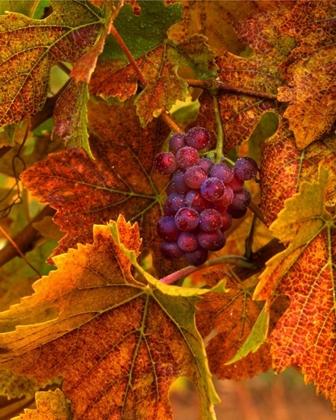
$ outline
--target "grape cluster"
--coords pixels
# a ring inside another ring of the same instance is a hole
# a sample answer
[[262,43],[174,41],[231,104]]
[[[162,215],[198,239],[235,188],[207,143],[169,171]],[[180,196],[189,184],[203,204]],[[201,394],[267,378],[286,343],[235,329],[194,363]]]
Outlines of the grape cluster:
[[251,200],[251,196],[248,190],[244,188],[244,181],[255,177],[258,170],[256,162],[248,157],[238,159],[233,168],[224,162],[216,163],[209,159],[199,156],[199,151],[206,149],[210,142],[210,134],[204,127],[193,127],[186,134],[176,133],[170,138],[169,147],[170,152],[162,152],[156,155],[154,165],[157,171],[165,175],[170,175],[170,182],[167,188],[167,199],[163,209],[165,215],[158,221],[157,228],[158,234],[163,241],[161,245],[162,254],[169,259],[178,259],[184,256],[188,263],[195,266],[203,264],[207,260],[209,251],[218,251],[225,245],[226,240],[225,231],[231,227],[233,218],[240,218],[245,215]]

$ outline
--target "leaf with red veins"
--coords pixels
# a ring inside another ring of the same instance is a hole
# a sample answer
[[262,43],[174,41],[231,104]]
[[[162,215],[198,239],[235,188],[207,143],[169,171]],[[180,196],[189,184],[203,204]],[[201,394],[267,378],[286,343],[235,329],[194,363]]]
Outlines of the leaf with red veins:
[[298,148],[303,149],[316,139],[320,139],[322,135],[330,130],[336,118],[336,86],[335,82],[336,70],[334,59],[336,53],[335,44],[336,37],[334,27],[336,4],[332,1],[316,2],[298,1],[281,27],[282,32],[296,38],[298,44],[281,67],[284,72],[284,77],[289,86],[279,89],[278,100],[289,104],[284,116],[289,119],[290,129],[294,132]]
[[[188,66],[194,71],[195,75],[201,79],[217,76],[214,60],[214,54],[206,44],[206,39],[198,34],[183,43],[176,45],[166,41],[144,56],[138,59],[137,63],[147,82],[146,88],[137,96],[135,101],[138,113],[142,126],[146,126],[153,118],[158,116],[165,110],[169,111],[177,100],[185,101],[188,90],[188,84],[176,74],[180,66]],[[119,100],[123,101],[135,94],[138,86],[138,75],[132,66],[121,60],[100,61],[92,77],[90,88],[91,93],[97,95],[101,94],[105,97],[117,96]]]
[[[257,351],[249,354],[237,362],[226,366],[226,363],[234,357],[249,335],[264,305],[252,300],[254,285],[244,286],[244,283],[238,284],[225,272],[212,270],[202,277],[208,285],[226,278],[227,293],[211,293],[204,295],[198,306],[198,311],[196,315],[196,324],[205,341],[210,370],[218,379],[229,379],[240,380],[251,378],[261,372],[267,372],[271,367],[272,363],[269,346],[267,342],[261,345]],[[284,301],[277,303],[272,310],[271,329],[273,328],[286,306]]]
[[254,298],[267,301],[268,307],[275,294],[286,295],[290,300],[290,305],[278,322],[270,337],[274,369],[279,372],[294,364],[302,369],[306,383],[314,381],[318,392],[324,392],[336,408],[335,332],[335,309],[336,293],[334,280],[336,264],[336,219],[326,209],[324,199],[328,190],[328,184],[332,181],[327,170],[320,166],[315,180],[311,182],[302,182],[299,192],[285,202],[285,207],[280,213],[277,220],[269,227],[273,234],[288,245],[287,249],[269,260],[257,286]]
[[169,420],[173,418],[168,396],[171,385],[179,376],[186,376],[195,384],[199,397],[199,420],[215,420],[213,404],[219,401],[212,383],[202,339],[195,326],[196,303],[200,300],[200,290],[164,285],[153,278],[147,283],[140,283],[133,277],[131,264],[125,253],[139,256],[141,242],[138,226],[129,224],[120,216],[116,222],[112,221],[107,225],[95,225],[92,244],[72,249],[66,254],[55,257],[57,269],[35,283],[33,295],[22,300],[20,304],[12,306],[10,310],[0,314],[0,324],[13,324],[16,328],[5,334],[0,334],[0,366],[6,366],[14,372],[42,380],[58,375],[64,378],[62,391],[67,399],[71,401],[71,408],[75,419],[124,419]]
[[99,9],[87,2],[73,1],[54,1],[51,4],[53,11],[51,15],[42,20],[35,20],[16,13],[9,13],[5,16],[0,16],[0,41],[1,45],[0,76],[0,126],[17,123],[37,113],[43,106],[46,100],[49,89],[49,75],[51,66],[60,61],[67,61],[73,64],[94,45],[101,26],[101,13]]
[[[286,199],[291,197],[294,193],[298,192],[300,185],[303,181],[312,181],[316,176],[318,165],[320,163],[330,170],[330,176],[335,179],[336,175],[335,161],[336,159],[335,136],[326,137],[322,140],[313,143],[303,150],[298,149],[293,135],[285,121],[281,120],[277,132],[270,138],[265,141],[262,148],[261,157],[261,209],[263,213],[265,221],[268,226],[276,219],[278,214],[283,208]],[[335,183],[331,182],[328,188],[327,200],[327,205],[333,205],[336,197]]]
[[[225,143],[223,152],[227,153],[230,149],[237,149],[241,147],[243,143],[247,141],[253,132],[263,115],[268,112],[278,112],[273,100],[258,98],[250,96],[239,95],[239,100],[235,95],[223,93],[219,93],[218,97],[220,113],[225,137]],[[200,98],[201,105],[197,125],[203,126],[214,133],[212,138],[216,138],[216,124],[213,106],[213,99],[209,93],[204,92]]]
[[23,173],[22,178],[26,187],[44,203],[48,203],[57,210],[54,220],[67,235],[61,240],[53,255],[65,252],[70,247],[76,247],[77,243],[92,243],[92,225],[99,223],[105,223],[112,219],[116,219],[120,213],[132,221],[138,221],[144,246],[154,250],[157,266],[164,270],[168,263],[163,261],[159,253],[158,238],[155,226],[157,221],[161,216],[162,203],[164,196],[163,191],[168,182],[167,178],[153,170],[153,161],[156,154],[161,150],[162,144],[169,132],[169,128],[161,121],[156,120],[145,129],[141,129],[134,105],[130,102],[122,106],[114,104],[98,103],[89,102],[88,111],[91,150],[96,160],[91,160],[82,149],[71,149],[58,153],[52,154]]

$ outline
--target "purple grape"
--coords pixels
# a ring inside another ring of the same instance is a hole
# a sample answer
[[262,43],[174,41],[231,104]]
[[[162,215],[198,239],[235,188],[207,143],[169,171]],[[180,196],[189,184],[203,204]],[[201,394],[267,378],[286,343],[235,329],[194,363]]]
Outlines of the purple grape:
[[168,259],[178,259],[183,257],[185,252],[181,250],[178,245],[177,242],[165,242],[165,241],[161,243],[161,251],[164,257]]
[[201,212],[206,209],[209,208],[210,202],[205,199],[201,194],[199,190],[191,190],[186,194],[185,199],[185,205],[188,207],[193,207],[196,211]]
[[194,165],[194,166],[189,167],[186,171],[184,175],[184,180],[185,182],[190,188],[195,189],[199,189],[203,183],[208,177],[207,178],[207,173],[200,167],[198,165]]
[[198,165],[200,159],[198,153],[196,149],[188,146],[187,146],[178,150],[177,154],[176,155],[176,161],[177,165],[180,169],[184,169],[184,170],[192,166],[197,165]]
[[238,209],[243,209],[247,208],[251,201],[251,195],[249,191],[246,189],[244,188],[239,191],[235,193],[234,198],[231,204],[233,206],[231,207],[235,207]]
[[185,253],[185,258],[188,263],[192,265],[197,266],[201,265],[207,261],[208,257],[208,251],[203,248],[200,247],[194,251]]
[[227,213],[222,214],[222,224],[221,231],[224,232],[228,230],[232,225],[232,217],[229,213],[225,212]]
[[232,192],[235,192],[239,191],[243,188],[244,184],[244,181],[240,179],[235,175],[234,176],[230,182],[225,185],[228,186],[234,191]]
[[164,213],[167,216],[174,216],[179,209],[184,206],[184,197],[183,195],[176,192],[172,192],[168,197],[163,207]]
[[216,209],[219,208],[223,209],[224,208],[231,204],[234,198],[234,194],[231,188],[227,186],[225,186],[224,194],[223,195],[221,199],[214,202],[214,205]]
[[249,180],[255,177],[258,171],[258,167],[257,164],[252,158],[248,157],[243,157],[245,158],[240,158],[235,162],[234,169],[235,176],[244,181]]
[[213,232],[221,228],[222,226],[222,216],[217,210],[213,209],[207,209],[200,213],[200,221],[199,225],[202,230],[206,232]]
[[166,189],[166,192],[168,196],[176,192],[174,183],[172,182],[170,182]]
[[202,184],[201,189],[201,193],[203,197],[207,200],[211,202],[214,202],[221,199],[223,197],[225,189],[224,183],[220,180],[218,178],[210,177]]
[[160,218],[157,224],[157,231],[160,238],[166,240],[164,241],[170,242],[177,241],[178,237],[180,233],[179,230],[176,225],[174,217],[169,216],[165,216],[161,218]]
[[173,135],[172,135],[169,141],[169,149],[172,153],[176,154],[179,149],[186,146],[185,139],[185,135],[181,133],[177,133]]
[[215,251],[219,250],[225,245],[226,239],[225,235],[219,230],[214,231],[216,232],[205,232],[201,230],[200,230],[197,235],[198,241],[201,247],[207,250]]
[[190,192],[190,187],[188,187],[184,180],[184,177],[185,171],[178,169],[171,175],[171,182],[174,192],[181,193],[179,194],[185,195],[189,190]]
[[196,250],[199,246],[197,239],[197,237],[194,233],[188,232],[181,232],[179,236],[177,241],[178,245],[183,251],[187,252],[191,252]]
[[174,172],[176,168],[176,162],[175,157],[172,153],[168,152],[161,152],[155,156],[154,162],[154,166],[157,171],[164,175],[168,175]]
[[213,165],[213,162],[208,158],[200,158],[199,164],[198,164],[201,168],[205,170],[206,173],[208,174],[210,170]]
[[205,149],[209,144],[211,139],[210,133],[204,128],[202,127],[194,127],[189,130],[188,131],[185,136],[185,141],[187,145],[196,149],[199,150]]
[[239,209],[231,205],[230,205],[227,210],[227,212],[233,217],[231,218],[238,219],[243,218],[247,212],[247,208],[241,209]]
[[188,207],[183,207],[178,210],[178,211],[175,216],[175,222],[177,227],[182,231],[191,231],[195,229],[198,225],[199,223],[199,214],[195,209]]
[[223,181],[224,184],[228,184],[233,178],[234,174],[234,170],[230,166],[223,162],[222,162],[215,164],[211,167],[210,172],[210,176],[213,177],[217,178]]

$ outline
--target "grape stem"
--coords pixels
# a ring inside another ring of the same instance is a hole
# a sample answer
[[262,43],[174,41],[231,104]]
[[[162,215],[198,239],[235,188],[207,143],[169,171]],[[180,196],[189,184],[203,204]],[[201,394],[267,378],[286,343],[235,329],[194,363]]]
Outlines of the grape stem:
[[160,279],[159,281],[165,284],[172,284],[185,277],[193,273],[215,265],[232,264],[236,266],[252,269],[255,267],[253,263],[249,262],[245,257],[236,255],[224,255],[226,256],[219,257],[208,261],[200,266],[189,266],[175,272],[171,274]]
[[178,125],[172,118],[169,113],[168,113],[164,111],[161,113],[161,117],[166,123],[174,132],[183,133],[184,133],[183,131]]
[[217,164],[218,163],[220,162],[223,155],[224,140],[225,138],[221,119],[219,105],[217,94],[217,90],[212,92],[214,107],[215,116],[216,122],[217,134],[216,151],[215,149],[216,156],[215,160]]
[[213,80],[205,81],[193,79],[185,79],[189,86],[195,87],[199,87],[210,91],[214,89],[222,90],[233,93],[245,95],[258,97],[267,99],[276,100],[277,96],[273,94],[268,93],[259,91],[256,91],[252,89],[244,88],[233,86],[218,80]]

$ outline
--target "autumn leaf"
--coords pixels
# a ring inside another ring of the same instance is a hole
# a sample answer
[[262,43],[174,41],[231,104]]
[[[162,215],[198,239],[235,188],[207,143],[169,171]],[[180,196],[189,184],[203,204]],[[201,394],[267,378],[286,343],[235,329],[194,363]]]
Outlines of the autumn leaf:
[[[330,170],[330,176],[335,177],[336,173],[334,162],[336,158],[336,153],[334,145],[335,141],[335,136],[326,136],[320,141],[314,142],[303,150],[298,150],[293,134],[288,128],[286,122],[281,119],[276,133],[264,142],[261,154],[261,209],[263,213],[266,224],[269,225],[276,219],[277,215],[283,208],[286,199],[291,197],[294,193],[298,192],[300,186],[303,181],[312,181],[316,176],[319,162],[325,167]],[[331,206],[336,198],[335,182],[331,182],[328,188],[328,201]]]
[[[188,84],[177,75],[178,68],[184,66],[190,67],[194,72],[196,77],[203,79],[207,77],[216,76],[216,67],[213,62],[214,54],[206,44],[206,39],[199,35],[195,36],[180,44],[176,45],[166,41],[136,61],[139,66],[147,82],[146,88],[137,96],[135,102],[142,126],[146,126],[153,118],[159,116],[163,110],[170,110],[176,100],[185,101],[188,90]],[[101,94],[105,97],[117,96],[119,100],[124,101],[136,93],[138,85],[138,76],[133,67],[126,62],[118,60],[102,61],[93,75],[90,90],[91,94]]]
[[[227,365],[244,343],[259,317],[263,304],[252,300],[252,296],[255,284],[249,280],[245,283],[237,284],[231,276],[220,270],[212,270],[203,276],[206,282],[211,284],[222,279],[226,280],[227,293],[209,293],[205,295],[198,305],[199,310],[196,315],[197,326],[205,341],[210,370],[218,379],[229,379],[240,380],[252,377],[259,373],[268,371],[271,367],[271,358],[268,344],[264,343],[255,353],[251,353],[246,357],[232,364]],[[272,314],[272,328],[282,312],[283,305],[278,305]]]
[[58,269],[34,284],[35,294],[0,315],[0,323],[15,325],[22,324],[16,330],[0,336],[1,366],[10,368],[14,373],[31,376],[40,381],[60,375],[64,378],[62,391],[72,404],[72,409],[76,418],[100,419],[105,416],[123,418],[140,418],[144,416],[148,419],[173,418],[168,399],[169,387],[176,378],[183,375],[189,377],[195,384],[200,396],[200,419],[214,419],[212,404],[218,400],[212,385],[201,338],[196,330],[194,319],[199,291],[164,285],[156,281],[146,284],[138,282],[131,273],[131,263],[110,234],[118,231],[118,237],[124,248],[138,255],[141,242],[137,225],[130,226],[122,217],[106,226],[94,226],[94,244],[80,247],[54,258]]
[[132,221],[138,221],[144,245],[154,253],[156,266],[161,274],[168,274],[174,263],[163,260],[159,248],[161,242],[156,232],[155,223],[162,215],[162,203],[165,197],[164,190],[168,182],[167,178],[153,170],[153,161],[155,156],[161,149],[163,142],[169,133],[168,127],[158,120],[150,123],[146,129],[141,128],[132,102],[122,105],[90,102],[88,109],[91,135],[90,139],[92,151],[95,158],[94,162],[81,149],[71,149],[55,154],[50,154],[48,158],[38,163],[22,174],[22,179],[31,192],[44,203],[48,203],[58,211],[54,220],[67,235],[60,242],[53,255],[65,252],[70,247],[76,247],[77,243],[92,243],[92,225],[109,221],[112,218],[116,219],[120,213]]
[[305,376],[306,384],[314,380],[318,392],[324,392],[336,407],[335,382],[335,371],[333,363],[335,348],[335,287],[333,280],[335,273],[336,227],[335,223],[336,219],[326,210],[324,200],[330,180],[327,170],[320,166],[317,179],[310,182],[302,182],[299,192],[285,202],[285,208],[279,213],[278,218],[270,227],[273,234],[289,246],[271,259],[261,277],[255,293],[255,299],[266,300],[268,307],[275,293],[286,295],[290,298],[289,308],[278,322],[270,338],[274,368],[278,373],[291,365],[299,366]]
[[33,16],[39,2],[39,0],[2,0],[0,6],[0,14],[4,14],[8,11],[24,14],[25,15],[31,17]]
[[298,42],[297,47],[293,50],[288,59],[282,66],[288,86],[279,89],[278,100],[290,103],[283,116],[289,119],[290,129],[294,132],[297,146],[301,150],[330,130],[336,118],[335,103],[336,99],[336,87],[335,83],[336,67],[334,62],[335,52],[335,42],[334,23],[336,12],[336,7],[334,1],[314,2],[301,1],[296,2],[295,6],[288,15],[285,21],[281,27],[281,31],[295,38]]
[[24,409],[25,413],[13,418],[12,420],[71,420],[73,417],[71,410],[71,406],[70,402],[66,399],[64,395],[60,389],[56,389],[55,391],[41,392],[36,392],[36,410],[28,409]]
[[102,25],[99,9],[87,2],[77,1],[51,1],[54,13],[42,20],[35,20],[20,14],[9,13],[5,16],[0,16],[0,38],[6,47],[3,46],[0,67],[1,71],[0,82],[1,89],[0,98],[0,126],[17,123],[38,112],[44,105],[49,89],[49,74],[51,66],[60,61],[67,61],[74,64],[94,43]]

